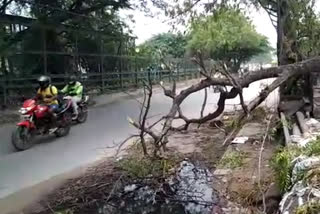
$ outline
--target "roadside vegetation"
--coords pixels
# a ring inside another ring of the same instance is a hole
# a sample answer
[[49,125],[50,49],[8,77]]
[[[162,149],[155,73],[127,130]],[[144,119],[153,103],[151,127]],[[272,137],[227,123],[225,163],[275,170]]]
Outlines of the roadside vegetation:
[[[132,30],[119,16],[120,10],[134,8],[151,14],[152,8],[146,1],[140,1],[136,4],[126,0],[118,1],[100,1],[91,0],[85,3],[83,0],[43,2],[14,0],[1,2],[2,20],[10,24],[2,24],[0,39],[0,76],[3,80],[1,86],[2,97],[9,93],[18,94],[18,90],[13,92],[5,86],[7,78],[48,73],[52,75],[69,75],[71,71],[86,79],[86,73],[93,73],[94,78],[109,73],[122,90],[124,79],[143,83],[144,96],[139,100],[140,110],[137,119],[127,118],[130,123],[138,132],[117,145],[118,151],[127,147],[127,153],[117,160],[109,159],[88,170],[85,175],[69,182],[54,193],[44,203],[44,213],[50,212],[67,214],[93,212],[107,204],[117,209],[123,205],[128,194],[124,187],[133,183],[135,188],[151,186],[157,190],[151,197],[153,203],[165,201],[167,179],[178,171],[179,165],[184,162],[187,167],[210,174],[217,168],[229,169],[232,173],[222,176],[222,186],[228,185],[226,195],[230,194],[232,199],[242,199],[248,207],[254,203],[256,209],[263,213],[268,213],[265,194],[273,181],[268,164],[272,164],[276,181],[282,195],[293,187],[292,172],[295,159],[300,156],[320,156],[320,139],[315,140],[303,148],[292,146],[279,149],[270,162],[270,155],[273,151],[278,121],[272,121],[268,111],[259,107],[273,91],[280,87],[281,95],[299,95],[306,89],[300,81],[312,72],[319,72],[320,62],[319,54],[320,46],[319,40],[320,24],[319,17],[315,10],[315,0],[299,1],[289,0],[209,1],[197,8],[198,0],[194,4],[188,0],[184,1],[156,0],[152,1],[153,7],[157,7],[176,23],[171,24],[177,28],[179,23],[186,26],[185,32],[159,34],[140,45],[136,45]],[[262,63],[272,64],[274,51],[267,38],[259,33],[247,15],[252,7],[265,10],[269,16],[278,34],[276,55],[280,66],[267,69],[262,69],[261,58],[268,59]],[[227,149],[242,127],[248,122],[265,125],[266,129],[249,140],[241,147],[244,151]],[[153,95],[154,84],[159,84],[164,94],[171,102],[170,108],[154,122],[149,121],[155,116],[150,114]],[[203,92],[203,102],[196,118],[185,116],[182,105],[187,98],[198,92]],[[177,90],[178,73],[182,69],[186,70],[189,68],[196,70],[202,77],[196,84],[188,86],[181,91]],[[271,85],[263,87],[257,96],[246,103],[244,89],[254,82],[274,77],[276,79]],[[239,97],[239,109],[227,121],[223,118],[227,101]],[[305,182],[318,182],[319,170],[314,170],[311,174],[303,172],[296,177]],[[306,204],[296,210],[297,214],[312,213],[319,208],[318,202]],[[170,86],[153,80],[152,72],[161,75],[166,75]],[[208,103],[208,95],[213,87],[216,92],[217,100],[215,107]],[[250,72],[246,64],[253,62],[259,62],[260,70]],[[175,135],[180,135],[180,150],[176,151],[171,147],[176,143]],[[189,140],[194,144],[189,153],[183,151]],[[134,70],[132,78],[124,72],[123,68]],[[198,165],[209,165],[209,170],[197,169]],[[147,75],[142,78],[138,74],[148,69]],[[5,19],[6,15],[17,21],[13,23]],[[188,59],[189,67],[180,58]],[[183,123],[178,126],[173,125],[177,120]],[[15,24],[20,24],[20,29],[15,31]],[[102,79],[101,84],[102,89],[106,82]],[[64,30],[71,26],[72,30]]]
[[233,169],[243,166],[246,155],[244,152],[238,151],[228,151],[224,154],[223,158],[219,161],[218,167],[220,168],[224,168]]
[[[277,182],[280,188],[283,193],[289,190],[292,186],[292,171],[295,163],[293,162],[297,157],[302,156],[313,157],[320,156],[320,138],[311,142],[307,144],[307,146],[302,148],[294,145],[285,147],[284,148],[280,148],[278,152],[277,152],[272,160],[272,164],[276,177]],[[297,180],[301,180],[308,181],[308,174],[302,173],[298,176]]]

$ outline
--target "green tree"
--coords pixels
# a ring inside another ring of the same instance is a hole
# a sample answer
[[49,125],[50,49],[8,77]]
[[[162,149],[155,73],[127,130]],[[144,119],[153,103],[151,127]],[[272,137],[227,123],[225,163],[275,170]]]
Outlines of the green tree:
[[166,33],[162,33],[164,34],[160,34],[156,35],[139,46],[141,56],[150,56],[153,58],[158,58],[160,54],[163,56],[175,58],[180,58],[184,57],[187,43],[187,37],[181,34]]
[[[18,31],[9,32],[5,30],[1,35],[0,40],[2,61],[8,61],[12,68],[12,73],[21,74],[34,74],[43,73],[44,65],[43,55],[41,53],[45,47],[50,54],[47,55],[47,64],[48,72],[53,73],[64,73],[72,71],[79,64],[89,71],[100,72],[103,64],[105,70],[112,70],[116,65],[119,58],[113,57],[113,59],[105,57],[102,64],[100,56],[90,56],[90,54],[98,54],[103,50],[103,54],[116,55],[122,54],[126,50],[127,41],[130,40],[130,35],[123,32],[130,32],[127,27],[120,19],[117,13],[119,9],[129,7],[128,0],[115,1],[91,0],[87,1],[79,0],[69,0],[65,1],[49,0],[32,0],[28,1],[22,0],[8,0],[0,2],[0,20],[6,20],[7,13],[11,13],[12,10],[16,11],[16,15],[9,17],[15,24],[20,24],[24,25],[28,23],[27,28],[23,28]],[[14,55],[16,51],[20,52],[21,50],[26,53],[22,55]],[[77,51],[80,53],[76,57],[72,54]],[[28,51],[32,51],[39,54],[29,54]],[[9,24],[3,28],[8,29]],[[7,56],[10,51],[11,56]]]
[[233,9],[226,9],[221,9],[213,15],[201,17],[193,21],[191,25],[190,39],[188,42],[188,47],[191,51],[192,55],[200,51],[202,55],[208,58],[225,62],[230,69],[235,72],[238,71],[242,63],[249,61],[254,56],[267,52],[269,45],[268,41],[266,37],[257,33],[254,27],[251,23],[248,18],[243,15],[239,10]]
[[263,53],[253,57],[250,61],[250,63],[252,63],[259,64],[261,68],[264,64],[272,64],[274,60],[273,57],[273,55],[271,51],[268,52],[264,53]]

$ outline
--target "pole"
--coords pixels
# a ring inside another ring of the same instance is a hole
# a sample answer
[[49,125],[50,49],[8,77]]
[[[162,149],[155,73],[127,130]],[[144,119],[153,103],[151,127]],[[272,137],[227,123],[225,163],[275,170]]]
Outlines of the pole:
[[7,85],[6,81],[4,81],[3,88],[3,98],[4,106],[8,105],[7,104],[7,90],[6,83]]
[[137,56],[135,56],[135,84],[137,88],[138,86],[138,71],[137,60]]
[[47,50],[46,41],[46,34],[45,29],[42,29],[43,39],[42,37],[43,41],[43,52],[44,68],[44,74],[45,74],[49,73],[47,71],[47,53],[46,48]]
[[100,37],[100,64],[101,80],[101,85],[102,83],[101,88],[102,86],[101,92],[104,93],[105,86],[104,77],[104,66],[103,59],[104,61],[103,52],[103,40],[101,36]]

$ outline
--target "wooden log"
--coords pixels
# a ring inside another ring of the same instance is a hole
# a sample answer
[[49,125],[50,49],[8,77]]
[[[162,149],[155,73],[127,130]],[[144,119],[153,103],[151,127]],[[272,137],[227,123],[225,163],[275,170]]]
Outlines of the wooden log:
[[303,113],[299,111],[296,114],[297,119],[299,127],[300,127],[301,132],[304,136],[306,135],[308,131],[308,127],[306,125],[305,121],[305,117]]
[[288,126],[288,122],[287,121],[284,113],[282,112],[280,112],[280,116],[283,129],[285,138],[285,144],[286,146],[290,144],[292,142],[291,139],[289,132]]
[[293,129],[293,135],[301,136],[301,132],[299,126],[295,123],[294,122]]

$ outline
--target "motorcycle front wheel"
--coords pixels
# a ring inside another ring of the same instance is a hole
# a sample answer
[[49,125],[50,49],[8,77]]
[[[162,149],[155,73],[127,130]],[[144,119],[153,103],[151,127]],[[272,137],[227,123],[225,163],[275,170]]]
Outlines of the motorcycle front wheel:
[[33,145],[32,140],[32,136],[29,129],[27,127],[23,126],[19,126],[13,131],[12,136],[12,143],[14,147],[17,151],[23,151],[28,149],[32,147]]
[[55,135],[58,137],[63,137],[68,135],[70,131],[71,127],[72,119],[72,114],[68,111],[66,112],[65,112],[62,119],[61,124],[57,130],[56,129]]
[[80,123],[84,123],[87,119],[88,115],[88,111],[87,106],[83,106],[79,108],[79,113],[77,118],[77,122]]

